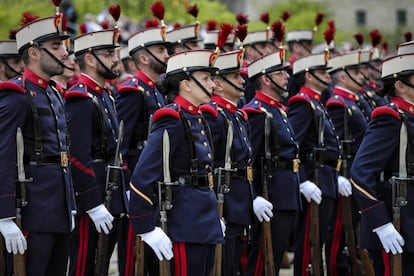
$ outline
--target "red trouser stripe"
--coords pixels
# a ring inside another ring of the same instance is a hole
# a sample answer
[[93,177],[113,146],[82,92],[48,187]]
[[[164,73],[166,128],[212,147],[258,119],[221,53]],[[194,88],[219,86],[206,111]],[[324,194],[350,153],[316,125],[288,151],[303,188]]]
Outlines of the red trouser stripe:
[[304,235],[303,250],[302,269],[302,275],[308,275],[309,273],[307,270],[310,260],[310,243],[309,238],[310,218],[310,212],[311,206],[310,208],[310,203],[307,203],[307,208],[306,213],[305,224]]
[[85,274],[87,258],[88,250],[89,231],[90,221],[87,215],[83,215],[80,217],[79,224],[79,244],[77,257],[76,264],[76,276],[84,276]]
[[175,271],[174,275],[179,276],[187,276],[187,271],[186,252],[185,243],[183,242],[175,242],[173,243],[174,263]]
[[338,205],[336,217],[336,221],[332,239],[331,249],[330,253],[329,264],[329,275],[333,276],[337,276],[338,275],[337,266],[337,258],[339,254],[339,249],[341,241],[342,236],[343,226],[342,209],[341,198],[339,198],[338,201]]
[[133,276],[134,274],[135,254],[134,256],[135,240],[135,236],[133,231],[132,224],[128,222],[128,229],[127,246],[126,251],[127,249],[126,256],[125,272],[126,276]]

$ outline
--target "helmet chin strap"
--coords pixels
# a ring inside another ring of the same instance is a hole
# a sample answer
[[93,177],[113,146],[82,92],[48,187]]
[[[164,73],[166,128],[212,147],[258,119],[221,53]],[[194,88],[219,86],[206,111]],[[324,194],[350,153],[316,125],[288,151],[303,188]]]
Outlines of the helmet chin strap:
[[272,79],[270,74],[268,73],[264,74],[267,76],[271,83],[275,85],[278,89],[277,93],[283,98],[286,98],[288,95],[288,90],[284,88],[279,85]]
[[220,75],[221,78],[235,89],[239,91],[244,92],[243,88],[241,88],[236,85],[225,77],[226,76]]
[[168,65],[164,62],[163,62],[158,58],[149,50],[145,47],[144,46],[145,51],[151,56],[158,62],[163,66],[164,70],[165,73],[167,66]]
[[411,88],[414,89],[414,85],[408,82],[404,79],[400,77],[398,77],[398,81],[399,80],[406,85]]
[[15,69],[10,66],[10,65],[6,60],[6,58],[2,57],[0,57],[0,58],[4,64],[5,64],[7,68],[13,72],[13,73],[17,75],[21,75],[21,73],[16,71]]
[[46,48],[43,46],[39,44],[38,47],[44,51],[54,60],[61,66],[64,68],[71,69],[69,70],[74,70],[74,68],[72,69],[68,67],[54,55]]
[[345,72],[350,79],[356,84],[361,87],[363,87],[363,84],[360,83],[353,78],[350,74],[347,69],[344,69]]
[[319,77],[315,75],[313,71],[309,71],[310,74],[317,80],[323,84],[327,86],[329,85],[329,83],[319,78]]
[[193,73],[189,72],[186,74],[195,82],[197,86],[199,86],[202,91],[210,98],[211,98],[212,94],[209,93],[206,88],[202,85],[201,84],[192,74]]
[[98,61],[109,74],[110,79],[114,79],[118,77],[119,77],[119,73],[116,73],[111,70],[101,61],[95,53],[96,52],[92,51],[92,54]]

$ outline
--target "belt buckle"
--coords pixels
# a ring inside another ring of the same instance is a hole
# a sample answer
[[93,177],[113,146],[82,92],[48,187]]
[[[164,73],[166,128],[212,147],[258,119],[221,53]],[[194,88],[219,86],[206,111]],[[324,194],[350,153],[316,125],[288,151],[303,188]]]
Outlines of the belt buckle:
[[246,177],[248,182],[253,182],[253,170],[252,166],[247,166],[246,169]]
[[60,152],[61,166],[62,167],[66,168],[66,166],[67,168],[69,164],[67,152]]
[[293,159],[292,162],[292,168],[294,173],[295,173],[299,172],[300,160],[298,159]]
[[342,159],[338,159],[336,167],[336,171],[339,172],[341,169],[342,163]]
[[208,182],[208,186],[211,191],[214,187],[214,179],[213,174],[214,173],[210,172],[207,174]]

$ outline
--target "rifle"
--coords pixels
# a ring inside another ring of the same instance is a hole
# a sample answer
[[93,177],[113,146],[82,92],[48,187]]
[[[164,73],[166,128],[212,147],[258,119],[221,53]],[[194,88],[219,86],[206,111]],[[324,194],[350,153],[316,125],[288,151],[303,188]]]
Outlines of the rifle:
[[[233,141],[233,127],[231,121],[228,121],[228,126],[226,143],[225,156],[225,160],[224,168],[220,167],[216,170],[218,173],[217,196],[217,204],[219,216],[221,219],[223,216],[224,198],[224,194],[229,192],[231,190],[229,189],[231,178],[231,171],[235,171],[231,167],[231,149]],[[221,243],[217,243],[215,251],[215,260],[213,269],[211,274],[214,276],[222,276],[222,261],[223,247]],[[224,183],[222,183],[223,175],[224,173]]]
[[[404,177],[397,177],[393,176],[390,181],[392,186],[392,202],[393,218],[393,222],[394,226],[399,233],[400,231],[400,208],[406,206],[408,202],[407,199],[407,185],[409,181],[413,181],[413,179]],[[402,255],[399,253],[391,255],[391,268],[393,276],[402,276]]]
[[[168,131],[165,129],[163,133],[163,173],[164,177],[163,180],[158,182],[158,197],[160,209],[160,221],[162,230],[167,234],[168,233],[167,224],[167,211],[171,209],[174,206],[171,204],[172,200],[172,195],[171,186],[175,183],[171,182],[169,161],[170,149],[170,143]],[[159,264],[160,268],[160,276],[171,276],[171,270],[170,261],[164,258]]]
[[[122,120],[119,124],[118,138],[116,147],[114,160],[112,165],[108,164],[106,170],[106,179],[105,198],[104,205],[109,211],[111,206],[112,194],[113,191],[119,189],[119,185],[122,177],[121,172],[124,168],[121,166],[120,147],[122,143],[123,137],[124,127],[124,123]],[[108,272],[108,252],[109,234],[107,235],[104,233],[99,233],[98,237],[96,257],[94,275],[97,276],[106,276]]]
[[5,276],[6,273],[5,268],[6,270],[5,255],[5,246],[3,237],[0,234],[0,276]]
[[138,276],[143,276],[145,275],[144,264],[145,266],[144,257],[144,244],[140,236],[138,234],[135,239],[135,254],[136,260],[135,275]]
[[[24,167],[24,143],[23,139],[22,130],[18,126],[16,134],[17,159],[18,184],[16,188],[17,193],[16,200],[16,224],[22,231],[22,220],[21,209],[27,205],[26,196],[26,188],[25,183],[32,182],[34,178],[26,178]],[[15,276],[25,276],[26,274],[25,258],[24,255],[18,253],[13,255],[13,271]]]
[[[265,131],[264,135],[265,157],[261,159],[261,172],[263,184],[263,188],[262,195],[264,199],[269,200],[268,187],[268,181],[270,165],[272,159],[270,147],[270,136],[271,120],[273,119],[273,115],[265,110]],[[270,222],[262,221],[263,233],[263,244],[265,268],[265,276],[272,276],[276,274],[276,269],[274,264],[272,242],[271,227]]]
[[[351,262],[352,267],[351,271],[353,276],[367,275],[361,261],[358,257],[358,247],[355,238],[355,234],[353,225],[352,212],[352,203],[350,197],[340,197],[340,201],[342,206],[342,216],[344,224],[344,230],[346,246],[345,251]],[[352,134],[350,130],[349,119],[349,113],[348,108],[345,108],[344,115],[344,138],[342,141],[342,147],[343,151],[342,158],[342,168],[343,176],[348,179],[350,178],[349,170],[348,161],[352,159],[351,152],[351,145],[354,141],[352,138]]]
[[[310,212],[309,240],[311,253],[311,259],[309,264],[307,270],[311,275],[320,276],[321,274],[321,256],[320,239],[319,216],[319,205],[312,200],[309,204]],[[313,149],[314,163],[314,181],[315,185],[319,187],[319,168],[323,166],[323,155],[326,150],[324,146],[324,139],[325,115],[322,111],[322,115],[318,119],[317,125],[318,135],[318,146]]]

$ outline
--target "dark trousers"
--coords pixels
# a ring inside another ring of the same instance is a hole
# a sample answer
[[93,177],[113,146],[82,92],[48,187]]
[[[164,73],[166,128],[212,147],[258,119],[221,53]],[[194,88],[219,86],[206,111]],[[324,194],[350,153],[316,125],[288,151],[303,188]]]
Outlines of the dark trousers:
[[240,261],[242,253],[244,242],[243,237],[246,226],[237,224],[228,223],[226,226],[225,238],[225,242],[223,245],[223,259],[222,261],[223,275],[234,276],[238,275],[240,268]]
[[174,276],[210,276],[210,274],[214,264],[215,248],[217,246],[213,245],[192,243],[178,242],[173,242],[173,251],[174,255],[173,262],[174,266],[172,271],[174,271]]
[[36,276],[40,275],[51,276],[66,276],[69,251],[69,244],[70,234],[62,234],[38,232],[30,232],[27,239],[26,271],[26,276]]
[[[370,256],[373,262],[374,272],[375,270],[375,275],[393,275],[391,269],[390,262],[391,254],[387,254],[384,250],[369,250]],[[410,252],[403,252],[402,257],[402,275],[405,276],[414,275],[414,253]]]
[[[273,217],[270,222],[271,224],[271,232],[273,255],[273,263],[274,261],[276,276],[279,272],[284,252],[287,247],[287,243],[293,227],[296,214],[296,211],[291,210],[287,211],[281,210],[276,210]],[[248,262],[247,275],[264,275],[264,262],[263,241],[262,224],[256,218],[252,226],[251,237],[251,245],[248,256]]]
[[[69,275],[75,276],[94,275],[94,270],[96,253],[98,238],[98,233],[93,222],[86,213],[77,217],[75,230],[71,233],[70,250],[70,256]],[[116,243],[119,229],[120,215],[114,217],[113,228],[109,234],[108,246],[106,264],[106,272],[109,268],[109,262]]]
[[[297,216],[295,231],[294,235],[295,237],[294,272],[295,276],[309,275],[306,269],[311,260],[310,259],[310,253],[309,236],[309,225],[310,221],[309,214],[309,204],[303,196],[301,201],[307,203],[303,205],[303,209]],[[328,230],[329,224],[333,215],[336,199],[325,197],[323,197],[320,205],[319,206],[319,229],[320,245],[319,249],[322,255],[322,247],[325,243]],[[321,275],[323,275],[323,271],[321,271]],[[321,257],[321,265],[322,263],[322,256]],[[327,255],[326,258],[330,258]]]

